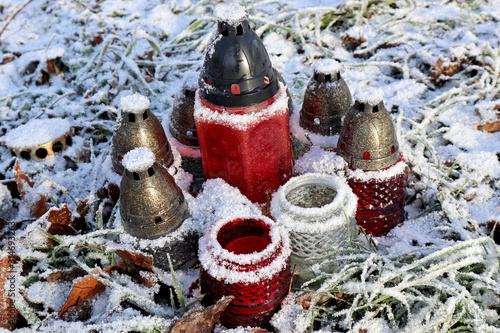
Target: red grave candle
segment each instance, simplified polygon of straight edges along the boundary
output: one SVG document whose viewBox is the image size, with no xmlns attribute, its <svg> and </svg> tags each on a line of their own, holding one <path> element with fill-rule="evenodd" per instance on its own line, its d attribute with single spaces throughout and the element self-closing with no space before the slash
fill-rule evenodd
<svg viewBox="0 0 500 333">
<path fill-rule="evenodd" d="M 283 227 L 277 225 L 269 218 L 260 216 L 223 220 L 218 222 L 211 227 L 205 236 L 200 239 L 199 255 L 201 266 L 201 281 L 202 289 L 207 295 L 208 303 L 214 303 L 224 296 L 236 296 L 221 316 L 221 321 L 225 327 L 250 326 L 263 326 L 278 309 L 280 304 L 287 295 L 291 278 L 290 267 L 290 255 L 291 251 L 287 234 Z"/>
<path fill-rule="evenodd" d="M 404 208 L 406 196 L 406 164 L 400 152 L 395 130 L 390 115 L 384 105 L 383 100 L 383 90 L 371 87 L 365 87 L 355 92 L 354 98 L 355 102 L 351 107 L 344 121 L 337 146 L 338 152 L 348 164 L 347 175 L 348 183 L 358 198 L 358 208 L 356 214 L 357 224 L 363 227 L 367 233 L 376 236 L 381 236 L 385 234 L 396 225 L 404 220 Z"/>
<path fill-rule="evenodd" d="M 239 6 L 219 5 L 214 12 L 218 22 L 218 27 L 208 48 L 199 81 L 200 88 L 196 96 L 194 114 L 203 164 L 205 178 L 221 178 L 236 187 L 252 201 L 263 203 L 267 201 L 271 193 L 275 191 L 291 177 L 292 160 L 290 144 L 288 99 L 285 88 L 278 80 L 278 73 L 273 69 L 266 50 L 259 38 L 250 27 L 245 10 Z"/>
<path fill-rule="evenodd" d="M 400 158 L 395 164 L 388 168 L 377 171 L 369 171 L 357 170 L 350 168 L 347 171 L 347 180 L 349 185 L 358 198 L 358 206 L 356 214 L 356 223 L 365 229 L 366 233 L 375 236 L 380 236 L 384 235 L 391 229 L 404 220 L 404 210 L 406 195 L 406 183 L 407 179 L 406 168 L 406 164 L 400 152 Z"/>
<path fill-rule="evenodd" d="M 268 100 L 248 107 L 231 107 L 225 108 L 211 104 L 198 95 L 195 104 L 195 117 L 203 163 L 204 173 L 207 178 L 222 178 L 230 184 L 239 188 L 251 201 L 265 203 L 272 192 L 276 190 L 290 178 L 292 165 L 289 136 L 289 130 L 287 100 L 285 89 L 282 85 L 277 94 Z"/>
</svg>

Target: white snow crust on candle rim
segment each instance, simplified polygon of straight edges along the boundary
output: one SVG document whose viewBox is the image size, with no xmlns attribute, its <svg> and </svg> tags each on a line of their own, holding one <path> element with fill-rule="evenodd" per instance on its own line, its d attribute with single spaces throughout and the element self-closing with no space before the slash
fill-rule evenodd
<svg viewBox="0 0 500 333">
<path fill-rule="evenodd" d="M 145 171 L 153 165 L 155 161 L 155 156 L 153 152 L 148 148 L 144 147 L 140 147 L 132 150 L 126 153 L 122 160 L 122 164 L 124 168 L 131 172 L 138 172 Z"/>
<path fill-rule="evenodd" d="M 40 145 L 49 143 L 61 137 L 70 131 L 71 127 L 70 123 L 66 119 L 58 118 L 53 118 L 49 119 L 33 119 L 25 124 L 11 130 L 4 136 L 4 142 L 7 147 L 14 149 L 19 149 L 34 148 Z"/>
<path fill-rule="evenodd" d="M 281 186 L 273 196 L 271 203 L 271 214 L 279 224 L 283 224 L 286 228 L 295 232 L 304 233 L 320 233 L 329 231 L 347 225 L 346 217 L 349 218 L 354 217 L 357 207 L 357 198 L 345 180 L 335 175 L 331 175 L 318 173 L 309 173 L 299 176 L 293 177 L 285 184 Z M 298 206 L 291 203 L 285 196 L 297 186 L 302 186 L 305 182 L 310 182 L 311 185 L 328 183 L 337 192 L 333 201 L 321 207 L 311 207 L 307 208 Z M 297 216 L 304 217 L 303 220 L 295 218 Z"/>
<path fill-rule="evenodd" d="M 333 59 L 322 59 L 324 60 L 319 60 L 315 62 L 313 66 L 313 70 L 315 73 L 322 74 L 329 74 L 331 75 L 336 74 L 341 71 L 342 67 L 340 63 Z"/>
<path fill-rule="evenodd" d="M 194 116 L 196 121 L 200 121 L 209 122 L 215 124 L 229 126 L 234 129 L 243 130 L 258 123 L 266 120 L 276 115 L 286 113 L 288 109 L 288 97 L 286 93 L 286 88 L 280 81 L 279 86 L 279 92 L 274 96 L 278 96 L 271 105 L 264 109 L 248 114 L 230 114 L 224 110 L 221 112 L 214 111 L 204 106 L 201 101 L 200 90 L 197 91 L 195 99 Z"/>
<path fill-rule="evenodd" d="M 284 227 L 277 224 L 268 217 L 256 215 L 248 215 L 228 218 L 219 220 L 210 227 L 204 236 L 200 238 L 199 245 L 199 259 L 202 266 L 213 278 L 226 283 L 242 283 L 247 284 L 260 282 L 264 280 L 271 279 L 285 268 L 291 253 L 290 243 L 287 232 Z M 263 222 L 270 227 L 269 235 L 271 238 L 271 242 L 263 251 L 247 254 L 235 254 L 223 248 L 217 240 L 217 236 L 220 229 L 225 225 L 236 219 L 245 219 L 258 220 Z M 226 267 L 241 265 L 250 265 L 259 263 L 273 255 L 279 246 L 281 247 L 280 253 L 273 261 L 266 266 L 258 268 L 252 271 L 240 271 Z"/>
<path fill-rule="evenodd" d="M 353 99 L 354 101 L 358 101 L 360 103 L 368 104 L 372 106 L 374 106 L 378 104 L 383 101 L 385 95 L 383 90 L 381 88 L 377 88 L 369 86 L 364 86 L 366 87 L 361 87 L 357 88 L 354 94 Z"/>
<path fill-rule="evenodd" d="M 125 96 L 121 98 L 119 103 L 119 107 L 122 112 L 137 114 L 142 113 L 150 107 L 150 102 L 148 98 L 138 93 L 136 93 L 131 95 Z"/>
<path fill-rule="evenodd" d="M 234 4 L 220 4 L 215 7 L 214 13 L 213 11 L 214 16 L 218 22 L 226 22 L 232 25 L 236 25 L 240 23 L 247 18 L 247 13 L 244 7 L 240 5 Z"/>
<path fill-rule="evenodd" d="M 346 177 L 350 180 L 357 182 L 383 181 L 386 181 L 394 177 L 406 172 L 407 163 L 403 160 L 400 160 L 388 168 L 387 169 L 370 171 L 366 171 L 359 169 L 355 169 L 347 168 L 346 173 Z"/>
</svg>

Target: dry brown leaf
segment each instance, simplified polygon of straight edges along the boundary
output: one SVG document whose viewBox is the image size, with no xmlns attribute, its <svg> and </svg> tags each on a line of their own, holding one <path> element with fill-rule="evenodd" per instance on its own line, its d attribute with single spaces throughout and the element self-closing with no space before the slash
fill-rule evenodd
<svg viewBox="0 0 500 333">
<path fill-rule="evenodd" d="M 221 315 L 229 304 L 234 299 L 234 295 L 229 297 L 223 296 L 217 303 L 202 310 L 191 310 L 185 313 L 182 318 L 174 322 L 172 327 L 169 333 L 211 333 L 215 325 L 218 321 Z"/>
<path fill-rule="evenodd" d="M 93 47 L 94 46 L 101 44 L 103 41 L 102 35 L 98 34 L 100 35 L 98 35 L 94 37 L 93 38 L 91 43 Z"/>
<path fill-rule="evenodd" d="M 24 173 L 19 165 L 19 161 L 16 159 L 14 170 L 14 174 L 16 182 L 17 187 L 22 199 L 26 201 L 29 194 L 33 194 L 39 198 L 31 203 L 31 213 L 33 217 L 38 218 L 45 214 L 48 210 L 46 204 L 46 197 L 40 193 L 36 193 L 33 188 L 34 184 Z"/>
<path fill-rule="evenodd" d="M 460 67 L 460 63 L 454 62 L 453 62 L 448 59 L 446 61 L 440 56 L 437 61 L 435 65 L 432 65 L 431 75 L 432 79 L 438 83 L 442 81 L 442 75 L 451 76 L 455 74 L 459 71 Z"/>
<path fill-rule="evenodd" d="M 500 120 L 498 121 L 493 122 L 489 123 L 484 124 L 486 125 L 481 125 L 477 126 L 477 129 L 480 130 L 490 132 L 496 132 L 500 131 Z"/>
<path fill-rule="evenodd" d="M 56 64 L 56 60 L 47 60 L 47 68 L 49 72 L 49 73 L 58 75 L 59 74 L 62 72 Z"/>
<path fill-rule="evenodd" d="M 309 309 L 311 305 L 311 301 L 316 297 L 316 292 L 306 292 L 299 294 L 296 298 L 296 304 L 301 306 L 305 309 L 307 310 Z M 322 305 L 327 302 L 331 298 L 325 295 L 320 298 L 316 304 L 317 305 Z"/>
<path fill-rule="evenodd" d="M 341 39 L 346 43 L 346 47 L 351 50 L 355 49 L 356 48 L 361 44 L 367 41 L 367 39 L 363 36 L 358 37 L 360 38 L 354 38 L 346 34 L 341 36 Z"/>
<path fill-rule="evenodd" d="M 20 260 L 19 256 L 15 255 L 10 255 L 5 251 L 0 251 L 0 328 L 4 328 L 10 330 L 14 330 L 17 324 L 21 317 L 17 309 L 13 306 L 13 302 L 10 297 L 9 293 L 11 292 L 10 285 L 11 284 L 9 279 L 12 278 L 10 273 L 12 270 L 12 265 Z"/>
<path fill-rule="evenodd" d="M 7 64 L 8 63 L 16 59 L 15 58 L 15 57 L 11 55 L 4 55 L 2 59 L 2 62 L 0 64 L 1 65 Z"/>
<path fill-rule="evenodd" d="M 47 219 L 51 224 L 47 232 L 53 235 L 75 235 L 78 233 L 76 229 L 73 228 L 72 223 L 72 214 L 65 202 L 60 208 L 54 208 L 50 209 Z"/>
<path fill-rule="evenodd" d="M 500 222 L 498 221 L 492 220 L 487 222 L 488 226 L 490 226 L 493 233 L 493 237 L 494 241 L 498 244 L 500 244 Z"/>
<path fill-rule="evenodd" d="M 76 266 L 72 266 L 71 270 L 58 271 L 50 273 L 46 278 L 47 283 L 48 282 L 65 282 L 72 281 L 77 278 L 82 277 L 86 275 L 86 272 L 82 269 Z"/>
<path fill-rule="evenodd" d="M 59 316 L 67 319 L 78 318 L 80 321 L 88 316 L 90 309 L 90 302 L 93 297 L 105 290 L 105 286 L 95 278 L 92 276 L 85 276 L 87 277 L 80 278 L 76 280 L 65 303 L 60 311 Z"/>
<path fill-rule="evenodd" d="M 116 265 L 107 269 L 106 272 L 110 272 L 114 270 L 126 274 L 135 278 L 137 282 L 144 284 L 148 288 L 153 286 L 158 280 L 154 278 L 157 276 L 153 268 L 153 257 L 140 253 L 124 250 L 117 250 L 116 254 L 122 258 Z M 149 274 L 141 274 L 141 271 L 151 272 L 153 276 Z"/>
</svg>

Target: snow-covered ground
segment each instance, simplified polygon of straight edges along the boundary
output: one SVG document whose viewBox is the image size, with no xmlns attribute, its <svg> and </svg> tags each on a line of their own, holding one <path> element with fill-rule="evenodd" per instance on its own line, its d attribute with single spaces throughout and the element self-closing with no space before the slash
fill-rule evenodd
<svg viewBox="0 0 500 333">
<path fill-rule="evenodd" d="M 291 119 L 293 130 L 312 68 L 317 59 L 333 58 L 342 64 L 342 74 L 352 93 L 367 86 L 383 89 L 385 106 L 392 114 L 401 150 L 410 166 L 405 222 L 385 236 L 374 238 L 372 246 L 360 235 L 360 249 L 338 253 L 327 261 L 337 267 L 333 272 L 323 273 L 321 264 L 312 268 L 318 275 L 317 295 L 308 311 L 294 301 L 298 294 L 295 290 L 271 323 L 279 332 L 300 332 L 310 327 L 316 332 L 436 332 L 447 331 L 500 332 L 500 249 L 492 238 L 492 229 L 500 219 L 500 133 L 486 130 L 500 120 L 500 1 L 407 0 L 391 1 L 354 0 L 338 1 L 259 1 L 236 2 L 247 7 L 252 26 L 264 42 L 274 67 L 283 75 L 295 105 Z M 167 129 L 173 98 L 187 72 L 199 70 L 215 23 L 212 13 L 217 1 L 31 0 L 1 32 L 11 15 L 26 2 L 18 0 L 4 0 L 0 5 L 0 216 L 16 225 L 16 253 L 31 264 L 26 272 L 17 275 L 18 287 L 17 305 L 29 325 L 43 331 L 147 331 L 167 329 L 173 318 L 182 316 L 182 311 L 154 298 L 160 286 L 148 288 L 120 272 L 101 273 L 115 261 L 114 250 L 132 247 L 115 235 L 124 229 L 115 208 L 109 221 L 103 221 L 107 208 L 102 189 L 113 176 L 109 171 L 111 138 L 121 98 L 137 92 L 149 97 L 151 109 Z M 29 199 L 12 198 L 6 186 L 12 184 L 15 159 L 6 145 L 11 141 L 22 147 L 15 129 L 33 119 L 64 118 L 73 126 L 72 146 L 43 163 L 19 158 L 20 167 L 35 183 L 35 191 L 46 196 L 49 208 L 67 203 L 73 213 L 81 199 L 91 205 L 83 235 L 57 236 L 59 244 L 48 244 L 46 215 L 33 220 Z M 220 180 L 210 180 L 196 199 L 186 193 L 190 211 L 189 227 L 203 232 L 214 222 L 236 212 L 246 215 L 258 214 L 261 208 L 252 204 L 237 191 Z M 77 266 L 92 274 L 95 266 L 107 288 L 95 298 L 91 312 L 84 321 L 64 321 L 57 316 L 70 292 L 71 282 L 49 282 L 44 279 L 52 272 Z M 336 173 L 342 165 L 335 154 L 314 146 L 295 166 L 296 174 L 307 171 Z M 189 303 L 200 296 L 197 290 L 187 291 L 198 276 L 197 270 L 179 271 L 175 274 Z M 174 286 L 172 273 L 156 268 L 159 281 Z M 40 133 L 24 136 L 26 146 L 39 144 Z M 324 306 L 314 305 L 324 294 L 335 299 Z M 217 332 L 243 332 L 242 328 L 228 331 L 219 326 Z M 0 235 L 9 237 L 7 225 Z M 177 178 L 190 179 L 183 172 Z M 53 138 L 61 133 L 48 131 Z"/>
</svg>

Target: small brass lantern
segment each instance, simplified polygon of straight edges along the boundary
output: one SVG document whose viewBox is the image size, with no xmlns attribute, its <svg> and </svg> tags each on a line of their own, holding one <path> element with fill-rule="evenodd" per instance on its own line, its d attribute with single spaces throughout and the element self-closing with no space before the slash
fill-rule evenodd
<svg viewBox="0 0 500 333">
<path fill-rule="evenodd" d="M 120 117 L 117 120 L 114 131 L 112 140 L 113 144 L 112 157 L 112 162 L 114 170 L 121 174 L 125 173 L 122 163 L 123 156 L 128 152 L 137 147 L 147 147 L 151 149 L 159 163 L 166 167 L 172 166 L 173 160 L 173 156 L 170 145 L 161 124 L 155 115 L 149 109 L 150 103 L 147 97 L 137 93 L 121 98 L 119 107 L 121 111 Z"/>
<path fill-rule="evenodd" d="M 347 85 L 340 72 L 341 67 L 339 63 L 332 59 L 319 61 L 313 66 L 314 73 L 307 86 L 300 115 L 300 126 L 314 133 L 326 136 L 331 136 L 339 133 L 342 125 L 342 118 L 348 111 L 352 103 L 351 94 Z"/>
<path fill-rule="evenodd" d="M 156 162 L 153 152 L 149 148 L 141 147 L 130 151 L 123 158 L 123 164 L 125 172 L 120 185 L 120 213 L 125 231 L 134 237 L 150 239 L 161 237 L 177 229 L 187 216 L 188 208 L 182 192 L 164 166 Z"/>
<path fill-rule="evenodd" d="M 346 172 L 347 180 L 353 191 L 358 197 L 358 208 L 356 214 L 357 224 L 363 226 L 366 232 L 375 236 L 380 236 L 385 234 L 404 219 L 405 192 L 407 175 L 406 170 L 406 163 L 400 152 L 395 130 L 390 115 L 383 104 L 383 90 L 370 87 L 365 87 L 355 93 L 355 102 L 345 119 L 337 146 L 338 152 L 344 159 L 348 166 Z"/>
<path fill-rule="evenodd" d="M 203 167 L 196 126 L 194 118 L 194 112 L 195 94 L 198 87 L 198 82 L 199 74 L 194 72 L 190 72 L 185 75 L 181 87 L 175 95 L 170 121 L 169 130 L 172 136 L 176 140 L 172 140 L 172 144 L 182 156 L 182 168 L 193 175 L 193 182 L 192 187 L 193 193 L 197 193 L 201 189 L 204 179 Z"/>
</svg>

